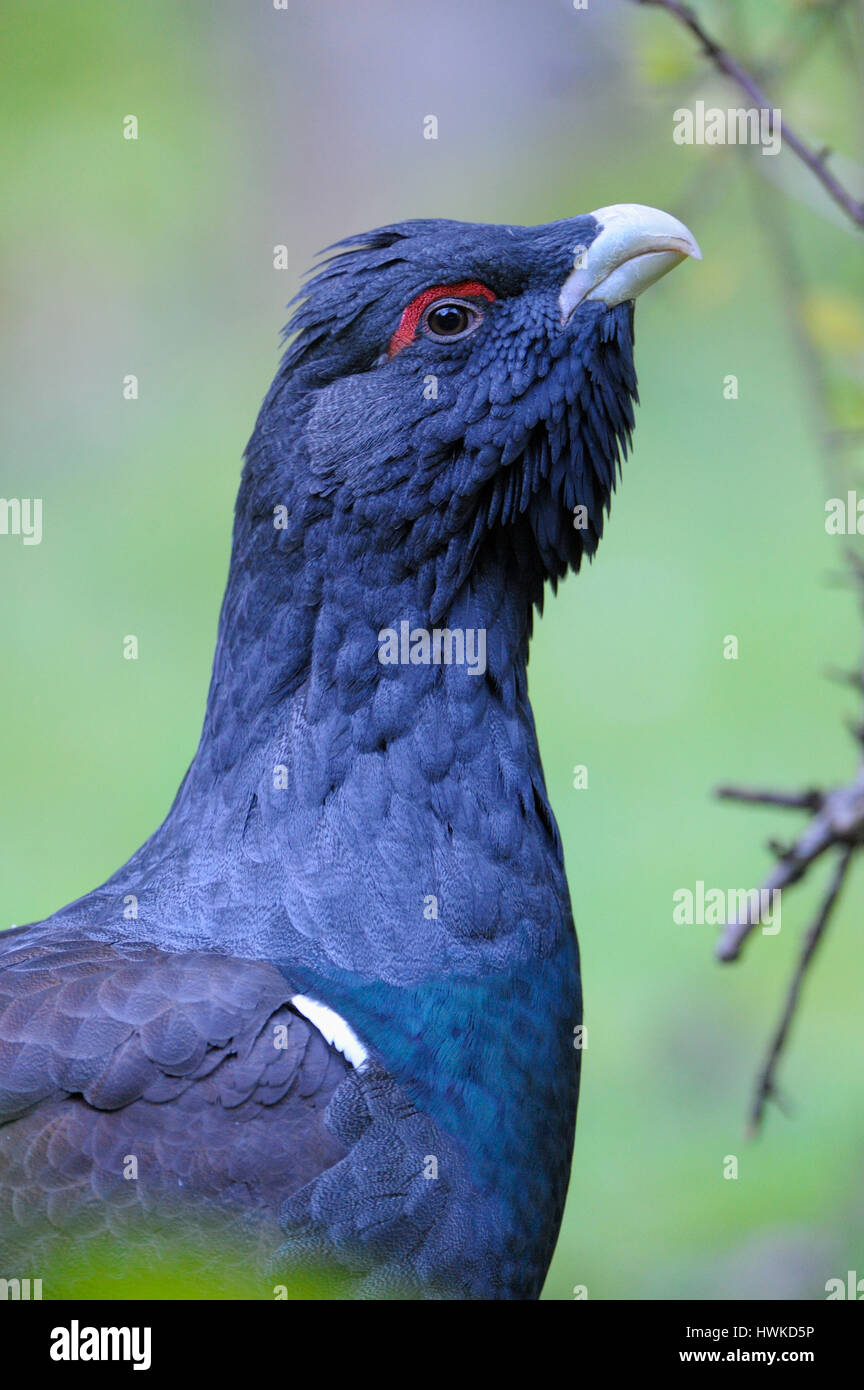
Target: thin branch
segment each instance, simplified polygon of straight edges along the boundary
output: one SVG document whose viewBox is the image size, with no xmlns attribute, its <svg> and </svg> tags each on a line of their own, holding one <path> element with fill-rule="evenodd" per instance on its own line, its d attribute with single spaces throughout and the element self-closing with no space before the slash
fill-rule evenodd
<svg viewBox="0 0 864 1390">
<path fill-rule="evenodd" d="M 819 815 L 811 821 L 804 833 L 791 847 L 763 883 L 760 896 L 760 903 L 766 899 L 762 895 L 768 894 L 768 902 L 774 902 L 774 894 L 781 893 L 803 878 L 810 866 L 838 841 L 827 819 Z M 732 918 L 725 925 L 715 949 L 716 957 L 723 962 L 731 962 L 737 959 L 746 940 L 760 923 L 760 912 L 748 908 L 741 917 Z"/>
<path fill-rule="evenodd" d="M 859 671 L 848 671 L 838 668 L 831 667 L 826 669 L 825 674 L 826 678 L 834 683 L 851 687 L 864 694 L 864 677 Z"/>
<path fill-rule="evenodd" d="M 751 1137 L 759 1132 L 768 1100 L 777 1099 L 775 1075 L 799 1001 L 803 982 L 818 946 L 824 935 L 856 848 L 849 844 L 838 859 L 833 876 L 816 918 L 805 936 L 801 952 L 787 995 L 783 1011 L 758 1078 L 749 1119 L 748 1132 Z"/>
<path fill-rule="evenodd" d="M 819 803 L 802 833 L 787 850 L 762 885 L 762 893 L 770 895 L 767 901 L 773 901 L 773 894 L 783 891 L 802 879 L 816 860 L 833 847 L 860 849 L 864 844 L 864 767 L 855 781 L 821 795 Z M 729 962 L 737 959 L 746 940 L 760 921 L 760 912 L 748 906 L 742 916 L 730 919 L 723 928 L 715 950 L 720 961 Z M 757 791 L 750 795 L 736 796 L 734 799 L 764 802 L 767 796 L 771 803 L 805 809 L 804 803 L 814 793 L 802 792 L 797 800 L 790 800 L 785 793 L 764 793 Z"/>
<path fill-rule="evenodd" d="M 758 108 L 773 111 L 773 104 L 751 73 L 746 69 L 721 45 L 707 33 L 693 9 L 679 0 L 635 0 L 636 4 L 656 6 L 667 11 L 694 35 L 704 52 L 717 68 L 737 83 Z M 813 149 L 783 120 L 783 136 L 787 144 L 811 171 L 832 198 L 859 228 L 864 228 L 864 204 L 856 200 L 827 167 L 828 150 Z"/>
<path fill-rule="evenodd" d="M 788 793 L 724 785 L 717 788 L 715 793 L 718 798 L 745 802 L 754 804 L 778 806 L 815 812 L 821 809 L 824 799 L 821 791 L 814 789 L 798 793 Z"/>
</svg>

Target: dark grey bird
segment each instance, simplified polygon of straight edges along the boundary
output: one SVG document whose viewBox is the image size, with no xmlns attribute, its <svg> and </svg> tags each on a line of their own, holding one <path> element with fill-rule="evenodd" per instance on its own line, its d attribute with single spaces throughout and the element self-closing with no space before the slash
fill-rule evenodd
<svg viewBox="0 0 864 1390">
<path fill-rule="evenodd" d="M 561 1223 L 569 1174 L 579 1079 L 580 974 L 561 844 L 545 785 L 525 676 L 532 622 L 545 590 L 596 550 L 634 420 L 633 302 L 640 291 L 698 249 L 686 227 L 655 208 L 622 204 L 535 228 L 416 220 L 343 241 L 299 296 L 288 347 L 249 442 L 238 499 L 230 567 L 201 742 L 163 826 L 102 886 L 43 922 L 0 935 L 0 1274 L 26 1276 L 116 1241 L 122 1278 L 147 1265 L 175 1235 L 212 1264 L 236 1248 L 254 1293 L 267 1298 L 284 1271 L 324 1269 L 325 1288 L 359 1296 L 525 1299 L 539 1296 Z"/>
</svg>

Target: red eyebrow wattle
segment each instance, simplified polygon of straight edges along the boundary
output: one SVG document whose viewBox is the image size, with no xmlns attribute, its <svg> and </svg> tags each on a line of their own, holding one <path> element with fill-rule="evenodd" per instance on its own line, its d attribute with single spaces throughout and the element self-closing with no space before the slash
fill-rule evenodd
<svg viewBox="0 0 864 1390">
<path fill-rule="evenodd" d="M 398 326 L 391 338 L 388 349 L 388 359 L 392 357 L 413 341 L 423 312 L 435 299 L 449 296 L 462 298 L 483 297 L 492 302 L 497 296 L 487 287 L 478 281 L 467 281 L 456 284 L 433 286 L 419 293 L 404 309 Z"/>
</svg>

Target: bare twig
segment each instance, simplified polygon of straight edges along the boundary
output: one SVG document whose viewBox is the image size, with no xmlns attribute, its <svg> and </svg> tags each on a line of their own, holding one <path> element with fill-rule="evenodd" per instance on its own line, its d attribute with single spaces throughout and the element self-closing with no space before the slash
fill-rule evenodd
<svg viewBox="0 0 864 1390">
<path fill-rule="evenodd" d="M 857 671 L 848 671 L 831 667 L 825 671 L 826 678 L 835 683 L 850 686 L 864 694 L 864 675 Z"/>
<path fill-rule="evenodd" d="M 815 920 L 806 934 L 802 948 L 788 992 L 783 1010 L 758 1078 L 749 1118 L 748 1132 L 751 1137 L 759 1132 L 768 1100 L 778 1100 L 775 1079 L 777 1067 L 788 1037 L 792 1021 L 797 1008 L 804 979 L 817 948 L 824 934 L 850 865 L 855 847 L 849 844 L 839 857 L 827 891 Z"/>
<path fill-rule="evenodd" d="M 762 885 L 763 892 L 770 895 L 767 901 L 773 901 L 773 895 L 786 889 L 802 879 L 815 861 L 835 846 L 860 846 L 864 841 L 864 776 L 860 776 L 855 782 L 826 794 L 821 809 L 814 814 L 803 832 L 789 848 Z M 716 957 L 725 962 L 736 960 L 746 940 L 759 922 L 759 912 L 754 910 L 727 921 L 716 948 Z M 759 801 L 761 793 L 750 798 Z M 789 801 L 781 801 L 777 804 L 789 805 Z"/>
<path fill-rule="evenodd" d="M 756 804 L 772 805 L 815 812 L 821 809 L 824 799 L 822 791 L 814 789 L 798 793 L 788 793 L 731 786 L 721 786 L 716 789 L 716 796 L 721 799 L 733 800 Z"/>
<path fill-rule="evenodd" d="M 679 0 L 634 0 L 637 4 L 654 5 L 667 11 L 692 33 L 716 68 L 732 79 L 750 98 L 757 108 L 773 111 L 773 104 L 751 73 L 740 64 L 729 51 L 708 34 L 694 10 Z M 827 166 L 829 150 L 811 148 L 784 119 L 783 135 L 787 144 L 811 171 L 832 198 L 859 228 L 864 228 L 864 204 L 855 199 Z"/>
</svg>

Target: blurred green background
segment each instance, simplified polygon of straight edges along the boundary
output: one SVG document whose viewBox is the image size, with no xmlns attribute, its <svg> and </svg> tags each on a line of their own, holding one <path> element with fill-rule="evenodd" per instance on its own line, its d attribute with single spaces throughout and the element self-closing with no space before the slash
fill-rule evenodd
<svg viewBox="0 0 864 1390">
<path fill-rule="evenodd" d="M 742 1138 L 752 1081 L 825 874 L 785 897 L 780 936 L 755 938 L 739 965 L 714 964 L 712 927 L 673 925 L 672 892 L 684 886 L 755 887 L 771 863 L 763 841 L 791 834 L 796 815 L 717 804 L 710 792 L 720 780 L 795 787 L 851 778 L 857 753 L 843 720 L 856 714 L 854 694 L 824 680 L 825 667 L 855 664 L 862 634 L 852 594 L 825 581 L 841 565 L 843 540 L 825 535 L 825 499 L 838 494 L 817 442 L 813 371 L 803 371 L 792 326 L 797 317 L 824 364 L 831 427 L 861 428 L 864 368 L 860 240 L 791 155 L 673 144 L 673 111 L 683 104 L 741 105 L 666 14 L 620 1 L 575 10 L 569 0 L 439 0 L 429 7 L 388 0 L 292 0 L 288 10 L 228 0 L 7 0 L 2 10 L 4 165 L 2 376 L 6 438 L 0 496 L 44 498 L 43 544 L 1 536 L 0 925 L 34 921 L 101 882 L 160 822 L 197 744 L 224 578 L 240 457 L 274 367 L 285 305 L 319 247 L 364 228 L 414 215 L 538 223 L 622 200 L 661 205 L 690 224 L 705 255 L 650 291 L 636 310 L 641 403 L 633 452 L 597 562 L 547 601 L 529 672 L 549 790 L 562 830 L 582 955 L 589 1036 L 570 1202 L 545 1296 L 566 1299 L 582 1284 L 591 1298 L 821 1298 L 827 1278 L 864 1270 L 863 871 L 854 873 L 810 979 L 780 1076 L 793 1113 L 772 1112 L 757 1143 Z M 844 154 L 836 168 L 859 182 L 861 7 L 773 1 L 699 6 L 705 21 L 754 60 L 789 122 Z M 790 291 L 787 240 L 802 268 L 802 293 Z M 124 635 L 139 636 L 140 660 L 123 660 Z M 139 400 L 122 399 L 126 373 L 140 377 Z M 425 115 L 438 115 L 438 141 L 423 140 Z M 739 1157 L 739 1179 L 723 1180 L 724 1156 Z M 274 270 L 273 246 L 287 245 L 290 268 Z M 722 659 L 726 635 L 739 637 L 739 660 Z M 573 789 L 574 765 L 588 765 L 589 788 Z M 138 117 L 139 140 L 123 139 L 123 117 Z M 729 373 L 739 378 L 738 400 L 722 395 Z"/>
</svg>

